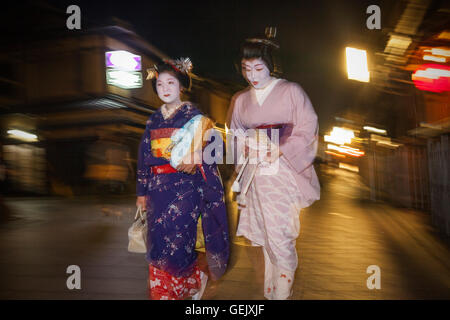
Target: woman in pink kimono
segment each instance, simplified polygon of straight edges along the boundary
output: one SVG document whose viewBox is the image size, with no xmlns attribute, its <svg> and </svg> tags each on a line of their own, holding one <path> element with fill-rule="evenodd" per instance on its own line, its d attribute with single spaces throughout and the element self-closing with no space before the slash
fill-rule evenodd
<svg viewBox="0 0 450 320">
<path fill-rule="evenodd" d="M 320 198 L 320 185 L 312 163 L 316 154 L 318 139 L 318 125 L 317 116 L 307 95 L 299 84 L 273 77 L 274 65 L 271 51 L 278 46 L 269 39 L 247 39 L 241 50 L 241 63 L 243 76 L 249 82 L 249 87 L 235 94 L 232 100 L 232 114 L 230 127 L 232 134 L 240 138 L 251 129 L 255 129 L 259 135 L 259 142 L 265 131 L 271 140 L 271 152 L 264 151 L 262 158 L 260 147 L 258 153 L 258 159 L 236 167 L 240 174 L 240 194 L 238 198 L 241 212 L 236 236 L 243 236 L 250 240 L 254 246 L 262 246 L 265 261 L 264 294 L 267 299 L 288 299 L 292 294 L 292 286 L 298 263 L 296 244 L 300 229 L 299 215 L 301 210 Z M 252 158 L 252 143 L 247 142 L 244 147 L 238 148 L 237 155 Z"/>
</svg>

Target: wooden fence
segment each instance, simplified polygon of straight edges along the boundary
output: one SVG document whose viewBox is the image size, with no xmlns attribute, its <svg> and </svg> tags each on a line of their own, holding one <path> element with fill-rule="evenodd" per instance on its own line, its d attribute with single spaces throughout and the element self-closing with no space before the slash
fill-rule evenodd
<svg viewBox="0 0 450 320">
<path fill-rule="evenodd" d="M 450 236 L 450 184 L 449 165 L 450 161 L 449 154 L 449 135 L 443 135 L 436 139 L 429 139 L 427 147 L 428 152 L 430 196 L 431 208 L 430 208 L 433 224 Z"/>
<path fill-rule="evenodd" d="M 431 213 L 433 224 L 448 235 L 450 235 L 450 185 L 449 166 L 450 162 L 449 153 L 449 134 L 430 139 L 424 144 L 405 144 L 395 149 L 391 149 L 375 146 L 367 149 L 365 158 L 361 161 L 360 172 L 364 182 L 369 187 L 371 200 L 385 200 L 404 207 L 417 209 Z"/>
</svg>

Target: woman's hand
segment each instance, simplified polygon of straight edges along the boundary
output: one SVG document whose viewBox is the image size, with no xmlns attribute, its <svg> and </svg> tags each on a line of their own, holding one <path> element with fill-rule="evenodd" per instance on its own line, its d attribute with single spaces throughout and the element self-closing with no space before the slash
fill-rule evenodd
<svg viewBox="0 0 450 320">
<path fill-rule="evenodd" d="M 264 156 L 264 161 L 265 161 L 269 163 L 273 163 L 277 160 L 282 156 L 282 152 L 278 150 L 278 152 L 276 151 L 268 151 L 265 157 Z"/>
<path fill-rule="evenodd" d="M 196 170 L 197 166 L 196 164 L 186 164 L 180 163 L 182 164 L 178 165 L 176 169 L 179 171 L 186 172 L 184 173 L 190 174 L 194 174 Z"/>
<path fill-rule="evenodd" d="M 136 203 L 136 207 L 139 207 L 140 206 L 144 212 L 146 209 L 146 197 L 144 196 L 138 196 L 137 199 Z"/>
<path fill-rule="evenodd" d="M 246 141 L 244 148 L 245 148 L 245 155 L 248 157 L 257 159 L 257 161 L 261 161 L 269 163 L 273 163 L 281 157 L 282 153 L 278 146 L 272 143 L 268 145 L 267 141 L 263 141 L 264 143 L 258 144 L 257 140 L 250 138 L 249 137 Z"/>
<path fill-rule="evenodd" d="M 196 152 L 192 152 L 185 155 L 185 156 L 181 162 L 176 168 L 179 171 L 186 172 L 184 173 L 190 174 L 194 174 L 196 171 L 197 166 L 196 162 L 201 158 L 201 153 Z"/>
</svg>

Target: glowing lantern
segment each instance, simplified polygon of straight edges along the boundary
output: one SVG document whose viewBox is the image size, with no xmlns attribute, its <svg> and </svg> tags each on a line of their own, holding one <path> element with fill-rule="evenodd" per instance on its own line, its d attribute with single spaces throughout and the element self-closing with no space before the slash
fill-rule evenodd
<svg viewBox="0 0 450 320">
<path fill-rule="evenodd" d="M 444 65 L 432 64 L 426 64 L 420 66 L 414 73 L 412 76 L 412 79 L 416 87 L 421 90 L 435 92 L 441 92 L 450 91 L 450 67 Z"/>
</svg>

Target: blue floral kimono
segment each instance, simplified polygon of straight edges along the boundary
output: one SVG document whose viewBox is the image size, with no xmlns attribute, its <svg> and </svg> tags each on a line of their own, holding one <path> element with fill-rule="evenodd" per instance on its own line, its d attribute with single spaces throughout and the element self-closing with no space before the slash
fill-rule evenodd
<svg viewBox="0 0 450 320">
<path fill-rule="evenodd" d="M 170 118 L 164 119 L 160 109 L 150 116 L 140 145 L 139 152 L 137 174 L 137 196 L 147 196 L 147 216 L 148 224 L 147 247 L 147 259 L 149 264 L 176 277 L 187 277 L 191 275 L 196 265 L 197 255 L 195 249 L 197 234 L 197 224 L 200 214 L 205 242 L 206 254 L 209 270 L 213 278 L 217 279 L 225 272 L 229 256 L 229 236 L 223 185 L 216 164 L 208 165 L 203 161 L 203 168 L 206 180 L 198 168 L 193 175 L 182 172 L 156 174 L 152 173 L 150 167 L 170 164 L 170 154 L 165 150 L 170 143 L 170 137 L 174 130 L 182 127 L 188 120 L 197 115 L 201 114 L 199 110 L 187 102 L 173 113 Z"/>
</svg>

